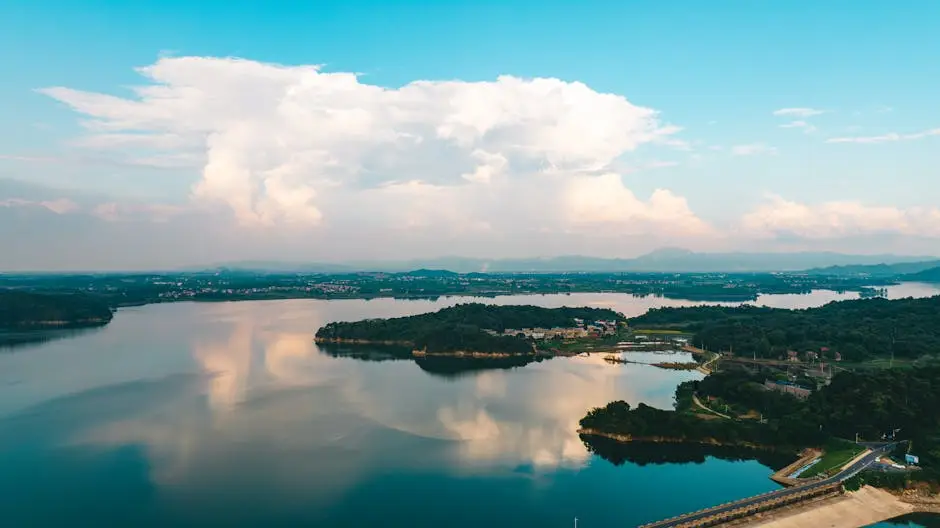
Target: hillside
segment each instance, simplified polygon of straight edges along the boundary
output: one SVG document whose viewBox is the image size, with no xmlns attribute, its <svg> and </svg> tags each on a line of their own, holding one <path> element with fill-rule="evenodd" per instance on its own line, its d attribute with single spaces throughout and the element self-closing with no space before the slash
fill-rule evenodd
<svg viewBox="0 0 940 528">
<path fill-rule="evenodd" d="M 23 292 L 14 290 L 0 290 L 0 330 L 26 330 L 56 328 L 70 328 L 103 325 L 112 319 L 112 313 L 108 305 L 100 299 L 85 294 L 44 294 Z"/>
<path fill-rule="evenodd" d="M 891 264 L 882 263 L 870 265 L 844 265 L 810 269 L 806 272 L 813 275 L 854 276 L 889 277 L 894 277 L 912 274 L 917 274 L 932 269 L 940 269 L 940 261 L 933 259 L 916 262 L 903 262 Z M 914 280 L 906 277 L 902 277 L 906 280 Z"/>
<path fill-rule="evenodd" d="M 912 273 L 903 277 L 904 280 L 909 281 L 921 282 L 940 283 L 940 266 L 920 271 L 916 273 Z"/>
</svg>

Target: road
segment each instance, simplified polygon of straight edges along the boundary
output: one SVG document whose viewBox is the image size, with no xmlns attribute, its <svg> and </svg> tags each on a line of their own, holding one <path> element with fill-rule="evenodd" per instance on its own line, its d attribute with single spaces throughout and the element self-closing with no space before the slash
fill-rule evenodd
<svg viewBox="0 0 940 528">
<path fill-rule="evenodd" d="M 668 528 L 673 527 L 729 512 L 740 508 L 758 504 L 769 500 L 782 498 L 838 482 L 843 482 L 854 476 L 875 462 L 878 458 L 891 451 L 896 444 L 887 444 L 872 448 L 872 452 L 832 477 L 795 487 L 782 489 L 756 496 L 743 499 L 693 513 L 645 525 L 642 528 Z"/>
</svg>

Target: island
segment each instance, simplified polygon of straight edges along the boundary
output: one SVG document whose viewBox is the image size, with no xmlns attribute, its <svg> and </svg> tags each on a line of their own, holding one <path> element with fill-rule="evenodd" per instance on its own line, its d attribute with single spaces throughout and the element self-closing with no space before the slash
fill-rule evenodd
<svg viewBox="0 0 940 528">
<path fill-rule="evenodd" d="M 532 355 L 549 350 L 566 341 L 614 336 L 627 320 L 621 313 L 608 309 L 584 307 L 545 308 L 527 305 L 503 306 L 470 303 L 460 304 L 431 313 L 388 319 L 372 319 L 354 322 L 336 322 L 325 325 L 316 332 L 316 342 L 327 344 L 382 345 L 407 347 L 413 357 L 446 356 L 472 358 Z"/>
</svg>

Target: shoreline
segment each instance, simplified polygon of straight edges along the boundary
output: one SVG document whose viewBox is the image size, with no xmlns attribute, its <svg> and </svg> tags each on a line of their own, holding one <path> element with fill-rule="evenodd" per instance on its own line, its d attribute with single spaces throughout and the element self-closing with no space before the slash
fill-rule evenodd
<svg viewBox="0 0 940 528">
<path fill-rule="evenodd" d="M 775 447 L 768 446 L 747 442 L 738 442 L 734 443 L 720 442 L 711 438 L 694 440 L 663 436 L 635 437 L 629 434 L 611 433 L 589 428 L 578 428 L 577 433 L 581 436 L 592 436 L 610 439 L 622 443 L 656 443 L 683 444 L 722 447 L 743 448 L 769 452 L 784 452 L 791 451 L 793 448 Z"/>
<path fill-rule="evenodd" d="M 523 358 L 537 355 L 537 351 L 524 354 L 515 354 L 504 352 L 489 352 L 464 350 L 433 352 L 429 352 L 425 349 L 420 349 L 414 348 L 414 343 L 409 341 L 353 339 L 341 338 L 330 338 L 314 337 L 314 343 L 333 344 L 369 345 L 411 347 L 411 356 L 417 358 L 445 357 L 450 358 L 460 358 L 483 359 L 489 358 L 498 359 L 517 357 Z"/>
</svg>

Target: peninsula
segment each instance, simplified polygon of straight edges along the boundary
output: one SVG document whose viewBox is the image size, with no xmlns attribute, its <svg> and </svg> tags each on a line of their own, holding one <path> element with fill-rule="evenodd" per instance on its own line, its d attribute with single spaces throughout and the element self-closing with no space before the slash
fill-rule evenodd
<svg viewBox="0 0 940 528">
<path fill-rule="evenodd" d="M 940 491 L 940 381 L 940 297 L 917 299 L 867 299 L 837 302 L 807 310 L 786 310 L 746 306 L 733 308 L 716 306 L 658 309 L 628 320 L 629 326 L 688 333 L 694 346 L 710 348 L 720 367 L 702 380 L 685 382 L 677 387 L 675 410 L 661 410 L 619 401 L 589 411 L 580 422 L 580 433 L 590 449 L 593 437 L 625 442 L 652 441 L 758 448 L 793 453 L 810 447 L 826 453 L 804 477 L 829 474 L 860 452 L 857 442 L 886 442 L 899 446 L 879 472 L 861 474 L 858 478 L 881 487 L 907 488 L 916 482 Z"/>
<path fill-rule="evenodd" d="M 564 307 L 552 309 L 526 305 L 516 306 L 498 306 L 473 303 L 461 304 L 432 313 L 388 319 L 372 319 L 354 322 L 337 322 L 328 324 L 317 331 L 316 342 L 322 343 L 395 345 L 410 348 L 413 356 L 444 355 L 459 357 L 502 357 L 534 354 L 564 340 L 585 339 L 614 335 L 625 322 L 624 315 L 609 309 Z"/>
<path fill-rule="evenodd" d="M 45 293 L 27 292 L 8 289 L 0 289 L 0 331 L 13 331 L 17 332 L 42 330 L 93 327 L 107 324 L 113 317 L 112 311 L 106 302 L 93 296 L 79 293 Z"/>
</svg>

